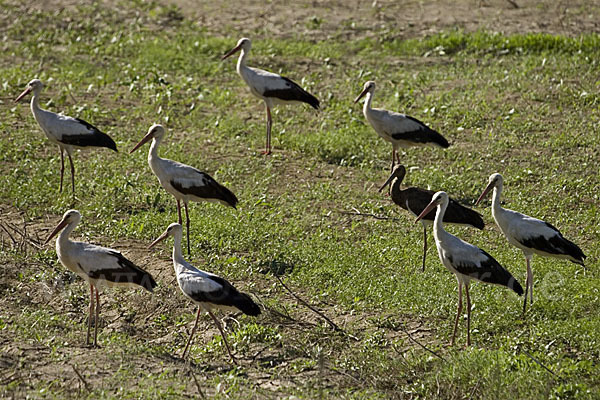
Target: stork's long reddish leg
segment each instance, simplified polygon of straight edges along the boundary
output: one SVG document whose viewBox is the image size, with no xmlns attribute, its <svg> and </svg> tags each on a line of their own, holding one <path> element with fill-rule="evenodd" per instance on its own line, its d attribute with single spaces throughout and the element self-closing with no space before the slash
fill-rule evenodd
<svg viewBox="0 0 600 400">
<path fill-rule="evenodd" d="M 92 315 L 94 314 L 94 295 L 93 286 L 90 282 L 90 304 L 89 308 L 88 327 L 86 341 L 86 345 L 89 345 L 92 319 Z"/>
<path fill-rule="evenodd" d="M 67 152 L 70 163 L 71 169 L 71 177 L 72 187 L 72 191 L 73 201 L 75 198 L 75 188 L 74 177 L 75 171 L 73 162 L 71 156 L 69 152 Z"/>
<path fill-rule="evenodd" d="M 59 149 L 61 158 L 60 180 L 60 185 L 59 192 L 62 192 L 63 186 L 64 168 L 64 157 L 63 150 L 59 145 Z"/>
<path fill-rule="evenodd" d="M 533 301 L 533 297 L 532 293 L 533 289 L 533 275 L 530 264 L 530 260 L 529 257 L 526 257 L 527 269 L 527 273 L 525 285 L 525 290 L 523 308 L 523 314 L 527 313 L 526 312 L 528 292 L 529 293 L 531 304 Z"/>
<path fill-rule="evenodd" d="M 199 317 L 202 309 L 203 308 L 199 307 L 197 312 L 197 316 L 192 330 L 189 338 L 185 347 L 184 351 L 182 355 L 182 358 L 185 358 L 186 353 L 190 344 L 192 340 L 192 338 L 197 328 Z"/>
<path fill-rule="evenodd" d="M 187 237 L 187 242 L 188 256 L 191 254 L 190 249 L 190 220 L 188 210 L 188 206 L 186 202 L 184 202 L 185 211 L 186 215 L 186 219 Z"/>
<path fill-rule="evenodd" d="M 227 351 L 229 354 L 234 364 L 237 364 L 236 360 L 232 353 L 231 352 L 226 336 L 222 328 L 220 323 L 216 317 L 211 313 L 213 312 L 208 311 L 209 314 L 217 326 L 221 334 L 225 344 Z"/>
<path fill-rule="evenodd" d="M 427 247 L 427 232 L 425 224 L 423 222 L 424 234 L 424 244 L 423 251 L 422 266 L 422 270 L 425 271 L 425 266 Z"/>
<path fill-rule="evenodd" d="M 95 319 L 94 340 L 94 347 L 97 347 L 97 336 L 99 321 L 99 317 L 100 303 L 98 290 L 99 289 L 95 288 L 96 296 Z"/>
<path fill-rule="evenodd" d="M 181 209 L 180 200 L 178 199 L 176 199 L 177 203 L 178 218 L 178 222 L 181 226 L 182 222 L 182 218 Z"/>
<path fill-rule="evenodd" d="M 467 305 L 467 346 L 470 346 L 471 341 L 470 340 L 470 323 L 471 305 L 469 291 L 469 285 L 467 282 L 465 285 L 465 290 Z"/>
<path fill-rule="evenodd" d="M 450 345 L 453 346 L 455 341 L 456 334 L 458 326 L 459 318 L 462 312 L 462 284 L 460 280 L 459 279 L 458 286 L 458 306 L 457 313 L 454 326 L 454 329 Z"/>
<path fill-rule="evenodd" d="M 267 104 L 266 106 L 267 120 L 267 131 L 266 144 L 266 148 L 264 154 L 267 155 L 271 154 L 271 136 L 272 118 L 270 108 Z"/>
</svg>

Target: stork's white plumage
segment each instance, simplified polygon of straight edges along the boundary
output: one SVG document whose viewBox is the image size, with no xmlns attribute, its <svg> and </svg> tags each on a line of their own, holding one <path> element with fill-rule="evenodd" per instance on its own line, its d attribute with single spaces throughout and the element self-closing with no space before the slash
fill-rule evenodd
<svg viewBox="0 0 600 400">
<path fill-rule="evenodd" d="M 509 243 L 522 250 L 526 259 L 527 269 L 525 296 L 522 312 L 526 311 L 528 290 L 531 302 L 533 302 L 533 274 L 530 263 L 534 253 L 543 256 L 565 259 L 583 266 L 586 256 L 576 244 L 564 238 L 560 231 L 552 225 L 546 222 L 509 209 L 501 208 L 500 198 L 503 187 L 503 177 L 498 173 L 494 173 L 489 178 L 488 184 L 477 201 L 476 206 L 493 188 L 492 207 L 492 214 L 496 223 L 507 239 Z"/>
<path fill-rule="evenodd" d="M 449 147 L 448 141 L 440 134 L 415 118 L 399 113 L 382 109 L 371 107 L 373 95 L 376 86 L 374 81 L 367 81 L 364 85 L 363 90 L 354 101 L 355 104 L 364 96 L 366 96 L 363 108 L 363 112 L 366 118 L 372 127 L 380 137 L 393 145 L 391 170 L 393 170 L 396 161 L 401 162 L 397 153 L 399 148 L 430 146 L 445 148 Z"/>
<path fill-rule="evenodd" d="M 459 318 L 462 311 L 462 289 L 464 285 L 467 303 L 467 345 L 470 345 L 470 318 L 471 304 L 469 294 L 469 284 L 471 279 L 494 284 L 505 286 L 513 290 L 519 295 L 523 295 L 523 289 L 517 280 L 489 254 L 483 250 L 458 238 L 444 230 L 443 223 L 443 218 L 449 203 L 449 197 L 445 192 L 441 191 L 434 194 L 431 201 L 417 218 L 415 222 L 419 221 L 429 213 L 433 208 L 437 207 L 434 223 L 434 236 L 440 259 L 443 265 L 456 275 L 458 282 L 458 307 L 451 344 L 452 346 L 455 339 Z"/>
<path fill-rule="evenodd" d="M 98 286 L 119 287 L 141 287 L 151 292 L 157 284 L 151 275 L 134 264 L 119 252 L 115 250 L 83 242 L 71 241 L 69 236 L 81 219 L 81 214 L 76 210 L 68 210 L 64 215 L 61 221 L 49 236 L 45 243 L 49 242 L 54 236 L 64 228 L 56 241 L 56 252 L 62 265 L 82 278 L 89 283 L 91 293 L 86 344 L 89 344 L 91 321 L 95 309 L 95 317 L 94 346 L 97 346 L 97 334 L 99 310 L 100 306 Z M 96 304 L 94 304 L 94 289 L 96 294 Z"/>
<path fill-rule="evenodd" d="M 179 222 L 182 223 L 181 208 L 180 202 L 183 201 L 186 214 L 187 240 L 188 254 L 190 254 L 190 247 L 189 234 L 190 222 L 188 208 L 188 201 L 202 202 L 202 201 L 218 203 L 235 208 L 238 200 L 231 191 L 219 183 L 208 174 L 188 165 L 159 157 L 157 151 L 165 133 L 164 127 L 156 123 L 150 127 L 147 134 L 135 146 L 130 152 L 130 154 L 152 139 L 152 143 L 148 155 L 148 162 L 151 169 L 165 190 L 176 198 Z"/>
<path fill-rule="evenodd" d="M 272 124 L 271 109 L 276 105 L 297 102 L 306 103 L 315 109 L 319 109 L 319 100 L 291 80 L 274 73 L 259 69 L 246 66 L 246 60 L 251 47 L 251 41 L 247 38 L 243 38 L 238 41 L 236 46 L 222 57 L 222 61 L 238 51 L 241 51 L 237 64 L 237 71 L 240 76 L 248 86 L 252 94 L 265 102 L 267 117 L 267 133 L 265 154 L 271 154 L 271 128 Z"/>
<path fill-rule="evenodd" d="M 64 170 L 64 152 L 66 152 L 70 161 L 71 171 L 71 177 L 73 197 L 75 192 L 74 173 L 74 166 L 71 156 L 74 149 L 80 149 L 90 147 L 105 147 L 117 151 L 116 145 L 112 138 L 84 120 L 67 116 L 42 109 L 39 104 L 39 96 L 43 86 L 42 82 L 38 79 L 33 79 L 28 83 L 27 87 L 15 100 L 16 103 L 29 93 L 33 92 L 31 103 L 31 109 L 34 117 L 50 141 L 58 145 L 61 157 L 60 184 L 60 190 L 62 193 Z"/>
<path fill-rule="evenodd" d="M 196 330 L 201 310 L 207 312 L 213 320 L 220 331 L 228 352 L 235 364 L 236 360 L 230 350 L 226 336 L 218 320 L 211 311 L 215 309 L 240 311 L 251 316 L 258 316 L 261 312 L 259 306 L 246 294 L 240 292 L 226 280 L 216 275 L 198 269 L 184 259 L 181 252 L 182 228 L 180 224 L 174 223 L 168 227 L 166 231 L 148 247 L 151 248 L 161 241 L 169 236 L 173 236 L 174 240 L 173 251 L 173 263 L 178 283 L 182 293 L 198 305 L 196 321 L 182 355 L 184 358 Z"/>
</svg>

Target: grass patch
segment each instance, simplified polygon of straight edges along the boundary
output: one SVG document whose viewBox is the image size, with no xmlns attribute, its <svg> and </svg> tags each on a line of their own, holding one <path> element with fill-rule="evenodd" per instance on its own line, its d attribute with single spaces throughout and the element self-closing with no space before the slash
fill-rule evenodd
<svg viewBox="0 0 600 400">
<path fill-rule="evenodd" d="M 1 82 L 5 94 L 0 101 L 0 205 L 3 230 L 0 246 L 0 335 L 3 353 L 0 395 L 7 397 L 170 398 L 204 395 L 233 398 L 296 396 L 300 398 L 598 398 L 599 328 L 598 223 L 598 141 L 597 62 L 598 35 L 564 36 L 532 33 L 508 35 L 483 31 L 449 30 L 418 39 L 363 35 L 349 42 L 337 34 L 324 41 L 296 34 L 279 38 L 261 28 L 247 34 L 254 40 L 249 63 L 299 80 L 322 100 L 323 109 L 317 113 L 305 107 L 278 108 L 273 117 L 273 157 L 259 156 L 265 134 L 264 110 L 236 75 L 233 59 L 221 63 L 220 56 L 234 45 L 241 33 L 226 26 L 218 36 L 176 7 L 154 2 L 78 5 L 49 12 L 2 0 L 4 37 Z M 422 232 L 411 217 L 374 190 L 386 179 L 391 148 L 376 136 L 353 101 L 368 78 L 378 82 L 373 105 L 408 113 L 442 132 L 453 145 L 448 149 L 410 149 L 400 156 L 409 170 L 405 184 L 445 191 L 471 205 L 495 171 L 505 175 L 505 206 L 550 221 L 588 254 L 587 270 L 559 260 L 533 258 L 536 302 L 525 320 L 520 317 L 520 299 L 508 291 L 480 284 L 473 284 L 473 348 L 447 348 L 457 301 L 455 278 L 439 264 L 431 238 L 426 273 L 420 271 Z M 33 76 L 45 82 L 41 106 L 91 121 L 115 138 L 120 153 L 98 150 L 75 153 L 77 208 L 84 215 L 74 237 L 117 248 L 156 276 L 159 286 L 155 294 L 108 289 L 103 295 L 101 349 L 83 348 L 88 297 L 86 285 L 59 266 L 53 247 L 39 246 L 67 208 L 73 207 L 69 190 L 59 195 L 59 154 L 41 132 L 26 105 L 11 103 Z M 228 278 L 267 306 L 259 319 L 243 318 L 228 324 L 228 338 L 242 364 L 230 367 L 218 332 L 205 317 L 191 350 L 190 364 L 178 359 L 193 324 L 195 308 L 175 287 L 169 244 L 150 252 L 144 248 L 177 218 L 174 199 L 161 188 L 146 163 L 147 146 L 132 155 L 126 154 L 154 122 L 164 124 L 168 131 L 159 154 L 199 167 L 233 190 L 241 200 L 237 211 L 209 203 L 191 205 L 192 264 Z M 480 208 L 488 224 L 483 232 L 453 227 L 450 231 L 490 252 L 519 279 L 524 280 L 525 260 L 495 229 L 488 205 Z M 335 320 L 349 335 L 338 334 L 283 290 L 274 275 L 278 274 L 303 298 Z M 311 30 L 327 24 L 317 17 L 307 22 Z M 353 214 L 357 211 L 390 218 L 386 221 Z M 405 332 L 444 359 L 417 346 Z M 89 384 L 88 389 L 74 373 L 74 366 Z M 9 229 L 28 227 L 27 236 Z M 38 371 L 36 376 L 23 376 L 24 369 Z"/>
</svg>

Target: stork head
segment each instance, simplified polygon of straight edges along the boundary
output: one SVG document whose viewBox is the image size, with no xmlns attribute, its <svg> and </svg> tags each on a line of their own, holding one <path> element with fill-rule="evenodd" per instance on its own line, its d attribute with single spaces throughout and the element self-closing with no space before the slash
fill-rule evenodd
<svg viewBox="0 0 600 400">
<path fill-rule="evenodd" d="M 495 187 L 502 188 L 503 183 L 503 179 L 502 175 L 498 173 L 495 173 L 489 176 L 488 184 L 478 199 L 475 205 L 478 205 L 485 196 Z"/>
<path fill-rule="evenodd" d="M 13 101 L 17 102 L 20 100 L 29 93 L 33 91 L 36 94 L 40 92 L 43 87 L 43 83 L 38 79 L 33 79 L 28 83 L 26 89 Z"/>
<path fill-rule="evenodd" d="M 149 249 L 153 247 L 160 242 L 165 239 L 169 236 L 178 236 L 181 238 L 183 231 L 182 225 L 177 223 L 173 223 L 168 226 L 168 227 L 160 236 L 149 245 Z"/>
<path fill-rule="evenodd" d="M 449 200 L 447 193 L 443 191 L 439 191 L 434 194 L 431 201 L 419 215 L 415 221 L 415 223 L 421 220 L 425 216 L 433 209 L 437 206 L 445 204 L 448 204 Z"/>
<path fill-rule="evenodd" d="M 242 50 L 247 53 L 251 48 L 251 42 L 249 38 L 241 38 L 237 43 L 235 47 L 225 54 L 222 58 L 222 60 L 223 60 L 229 57 L 239 51 Z"/>
<path fill-rule="evenodd" d="M 400 165 L 395 166 L 392 172 L 392 173 L 385 183 L 380 187 L 379 192 L 381 192 L 386 186 L 391 184 L 395 179 L 399 179 L 398 180 L 400 184 L 403 180 L 406 174 L 406 169 L 404 165 L 398 164 Z"/>
<path fill-rule="evenodd" d="M 55 235 L 68 225 L 75 224 L 79 223 L 81 216 L 80 212 L 76 210 L 72 209 L 65 212 L 62 219 L 56 227 L 52 232 L 44 243 L 45 244 L 49 242 Z"/>
<path fill-rule="evenodd" d="M 163 126 L 159 124 L 153 124 L 149 129 L 147 133 L 132 149 L 129 153 L 132 153 L 140 147 L 152 139 L 162 139 L 165 133 L 165 130 Z"/>
<path fill-rule="evenodd" d="M 362 92 L 358 95 L 354 101 L 354 103 L 356 103 L 364 96 L 368 93 L 373 93 L 376 85 L 374 81 L 368 81 L 364 84 Z"/>
</svg>

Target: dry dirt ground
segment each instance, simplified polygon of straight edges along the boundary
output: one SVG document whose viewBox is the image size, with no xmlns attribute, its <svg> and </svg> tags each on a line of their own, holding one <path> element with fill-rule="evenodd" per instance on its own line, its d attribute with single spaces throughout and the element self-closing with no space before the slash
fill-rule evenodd
<svg viewBox="0 0 600 400">
<path fill-rule="evenodd" d="M 326 40 L 331 37 L 352 38 L 373 36 L 385 29 L 391 37 L 419 37 L 455 27 L 471 31 L 481 29 L 510 33 L 539 32 L 562 34 L 570 36 L 585 32 L 598 32 L 600 28 L 600 1 L 469 0 L 409 1 L 319 1 L 268 1 L 256 0 L 230 1 L 160 0 L 179 7 L 182 14 L 195 20 L 210 33 L 218 35 L 222 26 L 228 26 L 242 34 L 260 27 L 273 36 L 285 36 L 299 31 L 316 40 Z M 9 204 L 0 204 L 0 252 L 17 250 L 24 255 L 16 263 L 0 265 L 0 307 L 5 324 L 10 324 L 23 310 L 41 308 L 66 315 L 81 324 L 86 319 L 87 288 L 81 280 L 61 271 L 56 271 L 60 278 L 53 281 L 17 280 L 8 271 L 16 268 L 44 279 L 44 270 L 59 268 L 54 263 L 40 256 L 43 241 L 57 220 L 57 216 L 49 216 L 42 220 L 32 220 Z M 59 354 L 50 354 L 49 346 L 38 347 L 14 342 L 9 335 L 0 334 L 0 385 L 9 385 L 14 381 L 56 381 L 55 387 L 67 396 L 75 396 L 87 387 L 105 387 L 110 379 L 109 370 L 117 370 L 125 362 L 117 355 L 107 355 L 100 351 L 91 351 L 82 344 L 85 332 L 75 332 L 70 338 L 73 347 L 60 346 Z M 104 333 L 126 333 L 136 338 L 143 338 L 154 344 L 178 343 L 180 349 L 186 341 L 186 331 L 169 328 L 170 324 L 152 323 L 153 330 L 145 328 L 149 321 L 154 321 L 164 307 L 180 308 L 183 313 L 193 313 L 193 308 L 177 293 L 175 285 L 158 289 L 160 296 L 149 296 L 142 292 L 126 295 L 120 291 L 113 291 L 103 296 L 102 328 Z M 280 310 L 266 310 L 264 318 L 270 323 L 281 327 L 289 339 L 282 349 L 251 348 L 240 360 L 242 364 L 256 363 L 277 366 L 291 362 L 295 357 L 303 357 L 301 342 L 315 326 L 322 325 L 320 318 L 302 306 L 275 280 L 264 280 L 263 287 L 255 286 L 250 292 L 260 296 L 278 296 L 283 304 Z M 309 369 L 275 379 L 270 376 L 254 376 L 257 387 L 267 390 L 289 387 L 320 374 L 324 384 L 355 384 L 356 377 L 343 375 L 324 366 L 317 369 Z M 117 244 L 120 249 L 127 248 L 126 255 L 142 264 L 159 280 L 169 282 L 173 277 L 166 251 L 159 258 L 146 249 L 147 243 L 129 242 Z M 192 373 L 188 365 L 179 359 L 164 353 L 156 353 L 151 363 L 143 354 L 133 362 L 150 373 L 160 373 L 161 363 L 156 363 L 156 358 L 169 365 L 172 374 L 189 377 Z M 202 381 L 231 369 L 226 357 L 216 353 L 214 363 L 206 368 L 206 375 L 188 380 L 186 391 L 196 396 L 198 388 L 193 380 Z M 342 315 L 333 305 L 322 303 L 317 307 L 328 315 L 336 315 L 333 321 L 342 327 L 368 320 L 368 316 Z M 196 336 L 195 344 L 207 343 L 218 331 L 205 319 Z M 48 0 L 32 3 L 32 7 L 51 10 L 62 7 L 70 7 L 77 3 L 70 0 Z M 419 320 L 407 324 L 408 331 L 418 340 L 432 334 L 421 328 Z M 93 238 L 105 245 L 115 245 L 98 238 Z M 128 304 L 124 307 L 115 307 L 125 299 Z M 339 179 L 353 179 L 340 173 Z M 57 329 L 70 330 L 69 325 Z M 67 287 L 70 295 L 63 294 Z"/>
<path fill-rule="evenodd" d="M 261 29 L 273 36 L 284 37 L 298 33 L 319 40 L 326 40 L 332 37 L 356 37 L 375 36 L 380 31 L 390 30 L 392 37 L 418 37 L 435 33 L 451 28 L 459 28 L 467 31 L 486 30 L 507 33 L 539 32 L 572 36 L 587 32 L 598 32 L 600 28 L 600 2 L 596 0 L 564 0 L 560 1 L 542 0 L 472 0 L 404 1 L 382 0 L 367 1 L 361 0 L 316 0 L 274 1 L 250 0 L 230 1 L 160 0 L 159 3 L 175 5 L 185 17 L 197 19 L 199 24 L 213 34 L 219 35 L 225 27 L 231 27 L 242 33 Z M 32 3 L 32 7 L 51 9 L 73 6 L 79 2 L 71 0 L 48 0 Z M 104 3 L 118 4 L 117 0 L 108 0 Z"/>
</svg>

